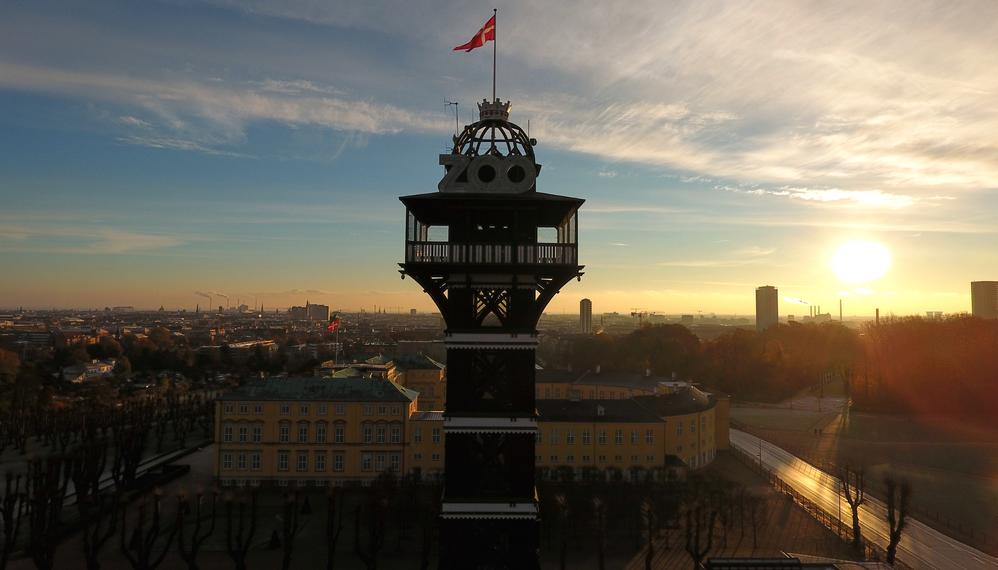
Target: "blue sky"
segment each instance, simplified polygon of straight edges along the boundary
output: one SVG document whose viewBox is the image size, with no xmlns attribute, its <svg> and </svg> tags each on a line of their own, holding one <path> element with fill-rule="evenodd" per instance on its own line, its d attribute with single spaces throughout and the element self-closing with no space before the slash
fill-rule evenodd
<svg viewBox="0 0 998 570">
<path fill-rule="evenodd" d="M 580 223 L 585 279 L 569 286 L 551 306 L 554 311 L 574 311 L 583 295 L 593 298 L 596 312 L 637 308 L 666 312 L 752 313 L 754 286 L 775 283 L 782 293 L 831 307 L 845 295 L 847 314 L 968 310 L 970 280 L 998 278 L 998 113 L 998 7 L 991 3 L 635 2 L 499 2 L 499 95 L 513 101 L 513 118 L 539 139 L 540 190 L 587 198 Z M 454 127 L 443 100 L 460 100 L 462 123 L 470 121 L 473 102 L 489 94 L 491 49 L 453 53 L 488 18 L 491 6 L 455 2 L 183 1 L 165 2 L 0 2 L 0 265 L 0 306 L 194 306 L 198 289 L 275 307 L 312 300 L 344 308 L 383 306 L 431 308 L 416 285 L 398 279 L 403 214 L 397 195 L 433 191 L 441 174 L 437 161 Z M 875 241 L 890 248 L 893 263 L 884 277 L 868 283 L 841 283 L 828 263 L 836 247 L 849 240 Z M 782 313 L 806 313 L 785 303 Z"/>
</svg>

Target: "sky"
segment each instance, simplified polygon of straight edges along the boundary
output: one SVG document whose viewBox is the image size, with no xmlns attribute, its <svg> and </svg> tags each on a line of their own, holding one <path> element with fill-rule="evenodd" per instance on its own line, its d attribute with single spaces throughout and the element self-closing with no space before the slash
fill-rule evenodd
<svg viewBox="0 0 998 570">
<path fill-rule="evenodd" d="M 538 139 L 538 191 L 582 197 L 579 252 L 586 276 L 564 287 L 548 311 L 575 312 L 582 297 L 593 299 L 594 311 L 753 314 L 755 286 L 772 284 L 785 296 L 832 308 L 843 298 L 845 315 L 969 311 L 969 281 L 998 279 L 998 4 L 992 2 L 685 2 L 498 1 L 498 95 L 513 102 L 512 119 Z M 269 308 L 316 301 L 347 310 L 380 307 L 431 310 L 433 305 L 411 280 L 399 280 L 405 217 L 397 196 L 435 191 L 455 118 L 444 100 L 458 101 L 461 123 L 472 122 L 473 103 L 491 94 L 491 48 L 453 53 L 490 17 L 492 5 L 463 2 L 334 2 L 323 0 L 212 0 L 63 2 L 0 0 L 0 307 L 204 306 L 198 290 Z M 891 260 L 882 277 L 846 283 L 832 262 L 842 243 L 874 242 Z M 784 300 L 780 314 L 807 314 L 809 308 Z"/>
</svg>

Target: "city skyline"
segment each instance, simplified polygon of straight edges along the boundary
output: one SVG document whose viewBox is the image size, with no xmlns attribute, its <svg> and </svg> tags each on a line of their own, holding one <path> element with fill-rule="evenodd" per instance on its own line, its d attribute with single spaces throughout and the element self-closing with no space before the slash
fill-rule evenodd
<svg viewBox="0 0 998 570">
<path fill-rule="evenodd" d="M 587 278 L 550 304 L 550 313 L 574 313 L 581 297 L 592 299 L 597 313 L 640 309 L 674 314 L 752 314 L 754 287 L 771 282 L 785 295 L 833 308 L 844 297 L 845 315 L 970 312 L 970 282 L 992 279 L 998 169 L 989 137 L 996 120 L 986 113 L 998 51 L 990 5 L 880 4 L 860 18 L 853 7 L 816 4 L 676 5 L 666 12 L 638 5 L 605 15 L 598 6 L 501 4 L 498 95 L 513 102 L 512 117 L 539 138 L 546 191 L 584 197 L 580 256 Z M 398 279 L 402 209 L 394 195 L 433 191 L 440 175 L 435 161 L 454 129 L 453 111 L 442 102 L 457 99 L 463 125 L 490 88 L 488 55 L 449 51 L 489 15 L 442 3 L 433 8 L 260 3 L 237 5 L 225 2 L 127 4 L 108 2 L 70 10 L 55 2 L 7 5 L 0 23 L 0 150 L 0 265 L 17 268 L 0 283 L 0 305 L 7 307 L 204 307 L 194 291 L 214 291 L 276 309 L 310 301 L 348 309 L 374 306 L 432 309 L 421 293 Z M 836 253 L 847 243 L 864 243 L 882 272 L 840 266 Z"/>
</svg>

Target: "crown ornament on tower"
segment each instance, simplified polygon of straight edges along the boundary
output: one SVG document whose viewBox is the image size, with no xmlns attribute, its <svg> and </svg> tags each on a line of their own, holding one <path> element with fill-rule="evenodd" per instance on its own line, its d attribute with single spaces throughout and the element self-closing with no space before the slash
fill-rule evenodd
<svg viewBox="0 0 998 570">
<path fill-rule="evenodd" d="M 511 108 L 511 102 L 502 102 L 498 97 L 494 101 L 490 102 L 485 98 L 478 106 L 480 113 L 480 121 L 491 120 L 497 120 L 508 121 Z"/>
</svg>

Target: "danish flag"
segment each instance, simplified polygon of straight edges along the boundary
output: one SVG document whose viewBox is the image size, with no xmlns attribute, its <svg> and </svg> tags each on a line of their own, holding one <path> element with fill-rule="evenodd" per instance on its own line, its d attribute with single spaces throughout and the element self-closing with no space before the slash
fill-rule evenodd
<svg viewBox="0 0 998 570">
<path fill-rule="evenodd" d="M 486 42 L 495 40 L 495 35 L 496 17 L 494 14 L 479 31 L 475 35 L 470 41 L 462 45 L 453 48 L 453 51 L 462 51 L 469 52 L 475 49 L 483 46 Z"/>
<path fill-rule="evenodd" d="M 340 324 L 340 318 L 338 314 L 334 313 L 329 322 L 327 329 L 328 332 L 331 333 L 338 331 Z"/>
</svg>

